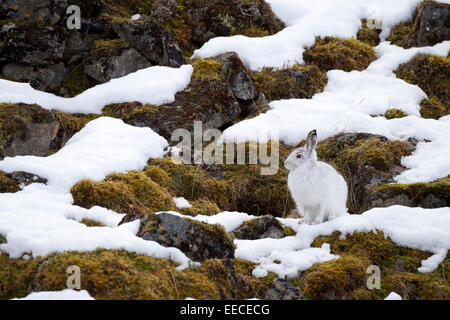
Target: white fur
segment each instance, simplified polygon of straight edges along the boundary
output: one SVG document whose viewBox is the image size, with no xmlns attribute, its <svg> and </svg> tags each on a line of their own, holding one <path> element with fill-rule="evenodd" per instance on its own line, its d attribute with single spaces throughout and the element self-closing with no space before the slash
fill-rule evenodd
<svg viewBox="0 0 450 320">
<path fill-rule="evenodd" d="M 331 220 L 338 216 L 347 214 L 346 204 L 348 187 L 346 182 L 342 176 L 331 166 L 323 162 L 317 161 L 317 156 L 315 148 L 318 139 L 314 130 L 308 136 L 306 147 L 297 149 L 291 153 L 285 162 L 285 166 L 290 172 L 288 176 L 288 185 L 291 195 L 295 202 L 298 210 L 303 216 L 306 223 L 311 224 L 317 224 L 327 220 Z M 300 152 L 301 158 L 296 157 Z"/>
</svg>

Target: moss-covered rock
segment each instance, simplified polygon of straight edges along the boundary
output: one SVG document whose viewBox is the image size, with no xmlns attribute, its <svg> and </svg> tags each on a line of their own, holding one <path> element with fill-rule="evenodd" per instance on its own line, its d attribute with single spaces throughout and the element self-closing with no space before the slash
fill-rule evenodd
<svg viewBox="0 0 450 320">
<path fill-rule="evenodd" d="M 177 265 L 169 260 L 165 259 L 158 259 L 121 250 L 107 250 L 100 249 L 91 252 L 68 251 L 63 253 L 53 253 L 44 257 L 11 259 L 6 253 L 0 253 L 0 299 L 7 299 L 26 296 L 32 291 L 55 291 L 67 289 L 67 267 L 74 265 L 78 266 L 82 274 L 81 279 L 81 288 L 88 291 L 94 298 L 101 299 L 126 300 L 124 299 L 149 300 L 184 299 L 188 297 L 207 300 L 216 299 L 247 299 L 256 297 L 263 298 L 271 284 L 276 277 L 272 272 L 266 278 L 254 278 L 251 273 L 256 264 L 237 259 L 235 261 L 228 259 L 212 259 L 204 261 L 200 267 L 194 266 L 182 271 L 176 269 Z"/>
<path fill-rule="evenodd" d="M 265 1 L 257 0 L 215 0 L 211 1 L 201 0 L 177 0 L 175 6 L 171 8 L 169 7 L 165 10 L 157 10 L 160 6 L 159 1 L 155 1 L 153 15 L 158 19 L 157 13 L 161 13 L 159 19 L 164 21 L 161 23 L 170 31 L 174 33 L 175 37 L 185 52 L 190 53 L 210 39 L 219 36 L 228 36 L 237 34 L 241 34 L 249 36 L 266 36 L 280 31 L 284 26 L 282 22 L 274 15 L 270 7 Z"/>
<path fill-rule="evenodd" d="M 295 65 L 294 67 L 285 69 L 275 70 L 272 68 L 265 68 L 260 71 L 253 71 L 251 74 L 252 79 L 256 88 L 265 94 L 270 101 L 276 100 L 295 98 L 310 98 L 315 94 L 323 91 L 324 88 L 327 83 L 327 78 L 324 72 L 322 72 L 316 65 L 306 66 Z"/>
<path fill-rule="evenodd" d="M 10 175 L 0 171 L 0 193 L 11 193 L 16 192 L 20 190 L 19 183 L 10 176 Z"/>
<path fill-rule="evenodd" d="M 359 213 L 365 211 L 366 205 L 367 190 L 372 186 L 393 182 L 392 177 L 404 170 L 401 166 L 401 157 L 409 155 L 415 146 L 410 142 L 396 141 L 389 141 L 383 136 L 361 133 L 351 134 L 340 134 L 319 143 L 316 149 L 318 153 L 319 158 L 328 162 L 335 166 L 338 170 L 345 178 L 349 187 L 349 195 L 347 205 L 351 213 Z"/>
<path fill-rule="evenodd" d="M 446 207 L 450 206 L 450 176 L 449 176 L 430 183 L 398 184 L 391 184 L 383 185 L 371 188 L 368 192 L 368 208 L 379 207 L 385 207 L 393 205 L 400 205 L 414 207 L 421 206 L 419 207 L 429 208 Z"/>
<path fill-rule="evenodd" d="M 363 19 L 365 20 L 360 21 L 362 22 L 362 28 L 358 31 L 356 39 L 365 43 L 371 46 L 377 46 L 380 42 L 379 34 L 381 33 L 381 29 L 373 28 L 369 27 L 368 24 L 367 20 Z"/>
<path fill-rule="evenodd" d="M 450 93 L 448 89 L 448 83 L 450 83 L 450 59 L 447 57 L 442 57 L 434 55 L 418 54 L 408 62 L 400 65 L 395 72 L 397 77 L 404 80 L 409 83 L 419 86 L 429 97 L 429 102 L 421 102 L 425 109 L 421 112 L 424 117 L 440 118 L 439 117 L 450 113 Z"/>
<path fill-rule="evenodd" d="M 388 119 L 402 118 L 407 116 L 407 114 L 403 111 L 399 109 L 390 109 L 386 111 L 384 115 L 385 118 Z"/>
<path fill-rule="evenodd" d="M 61 112 L 44 109 L 37 105 L 0 103 L 0 158 L 7 156 L 24 155 L 30 155 L 45 156 L 60 149 L 71 136 L 83 128 L 85 124 L 96 117 L 95 115 L 66 114 Z"/>
<path fill-rule="evenodd" d="M 120 213 L 135 214 L 150 214 L 158 211 L 169 210 L 175 208 L 172 198 L 166 189 L 153 182 L 144 172 L 131 171 L 127 173 L 121 173 L 109 175 L 104 181 L 97 182 L 89 180 L 83 180 L 73 186 L 71 192 L 74 199 L 74 204 L 86 208 L 90 208 L 96 205 L 110 209 Z"/>
<path fill-rule="evenodd" d="M 346 40 L 334 37 L 326 37 L 324 38 L 317 38 L 315 44 L 304 51 L 303 56 L 306 63 L 315 65 L 323 71 L 328 71 L 334 69 L 340 69 L 348 72 L 354 70 L 362 71 L 373 61 L 377 58 L 374 50 L 370 45 L 352 38 Z"/>
<path fill-rule="evenodd" d="M 140 225 L 137 236 L 147 240 L 155 241 L 166 247 L 175 247 L 181 250 L 188 256 L 195 261 L 204 261 L 208 259 L 230 259 L 234 258 L 234 245 L 231 237 L 227 234 L 222 226 L 215 224 L 209 224 L 195 220 L 181 217 L 165 212 L 155 215 L 142 215 L 130 217 L 126 216 L 122 222 L 128 222 L 134 219 L 140 219 Z"/>
<path fill-rule="evenodd" d="M 393 27 L 387 40 L 404 48 L 409 48 L 417 46 L 421 47 L 426 46 L 432 46 L 437 43 L 450 39 L 450 27 L 447 22 L 450 16 L 450 4 L 441 3 L 434 1 L 426 0 L 421 2 L 416 9 L 412 20 L 402 22 Z"/>
<path fill-rule="evenodd" d="M 266 215 L 261 217 L 247 221 L 231 233 L 231 235 L 238 239 L 254 240 L 258 239 L 269 238 L 282 238 L 286 236 L 285 230 L 281 224 L 277 219 L 270 215 Z"/>
<path fill-rule="evenodd" d="M 343 239 L 338 231 L 329 236 L 322 236 L 313 241 L 313 246 L 319 247 L 324 243 L 330 243 L 332 253 L 339 255 L 339 259 L 317 264 L 303 273 L 300 278 L 295 280 L 299 285 L 306 297 L 320 299 L 328 298 L 341 299 L 384 299 L 390 292 L 395 291 L 405 299 L 450 299 L 450 288 L 448 284 L 449 273 L 448 269 L 449 257 L 440 265 L 436 271 L 429 273 L 418 273 L 417 268 L 421 266 L 421 261 L 428 258 L 432 254 L 417 250 L 398 246 L 379 231 L 375 233 L 356 233 L 348 235 Z M 381 289 L 368 290 L 366 283 L 367 279 L 371 274 L 366 272 L 367 268 L 372 265 L 380 266 L 381 272 Z"/>
</svg>

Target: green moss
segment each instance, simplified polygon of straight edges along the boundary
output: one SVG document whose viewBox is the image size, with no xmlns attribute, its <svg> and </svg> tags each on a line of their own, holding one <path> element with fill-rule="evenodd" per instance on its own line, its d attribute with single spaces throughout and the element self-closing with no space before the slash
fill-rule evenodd
<svg viewBox="0 0 450 320">
<path fill-rule="evenodd" d="M 304 51 L 303 56 L 306 63 L 315 65 L 324 71 L 335 69 L 347 71 L 357 70 L 361 71 L 365 69 L 372 61 L 376 60 L 375 50 L 370 45 L 354 39 L 348 39 L 344 40 L 339 38 L 329 37 L 322 38 L 317 38 L 314 45 Z"/>
<path fill-rule="evenodd" d="M 362 22 L 362 28 L 358 31 L 356 39 L 369 45 L 374 47 L 378 45 L 380 41 L 379 36 L 380 32 L 381 34 L 381 29 L 377 29 L 369 28 L 367 25 L 367 20 L 363 19 L 365 20 L 360 21 Z"/>
<path fill-rule="evenodd" d="M 0 171 L 0 193 L 11 193 L 15 192 L 20 191 L 20 188 L 18 184 L 15 180 L 11 178 L 6 174 L 5 173 Z"/>
<path fill-rule="evenodd" d="M 2 103 L 1 103 L 0 104 L 0 157 L 1 155 L 1 150 L 7 147 L 9 143 L 12 139 L 18 139 L 24 141 L 28 139 L 29 130 L 30 123 L 48 123 L 56 120 L 56 116 L 51 112 L 36 105 Z"/>
<path fill-rule="evenodd" d="M 209 216 L 217 214 L 221 212 L 221 211 L 218 206 L 214 203 L 208 200 L 203 199 L 199 199 L 191 202 L 192 207 L 180 209 L 181 213 L 192 216 L 203 215 Z"/>
<path fill-rule="evenodd" d="M 390 109 L 386 111 L 384 115 L 385 118 L 388 119 L 402 118 L 407 116 L 407 114 L 403 111 L 399 109 Z"/>
<path fill-rule="evenodd" d="M 215 165 L 210 167 L 203 167 L 183 164 L 177 165 L 169 159 L 156 159 L 149 162 L 148 167 L 158 167 L 164 170 L 169 176 L 169 181 L 165 180 L 166 186 L 172 195 L 181 196 L 190 201 L 204 199 L 214 203 L 222 210 L 248 212 L 257 215 L 271 214 L 275 216 L 281 216 L 292 209 L 294 205 L 287 189 L 287 172 L 283 164 L 285 158 L 290 153 L 290 148 L 280 145 L 274 153 L 280 152 L 279 167 L 277 174 L 271 175 L 261 175 L 262 165 L 232 164 Z M 257 151 L 261 146 L 246 143 L 245 147 L 247 163 L 248 163 L 250 148 Z M 272 151 L 270 143 L 267 148 L 269 155 Z M 235 146 L 234 154 L 236 158 L 237 146 Z"/>
<path fill-rule="evenodd" d="M 99 39 L 101 40 L 96 40 L 94 43 L 94 55 L 103 56 L 107 56 L 107 57 L 111 56 L 118 55 L 122 52 L 123 49 L 129 48 L 129 46 L 128 42 L 122 39 L 105 39 L 107 40 Z"/>
<path fill-rule="evenodd" d="M 422 111 L 423 115 L 427 117 L 436 118 L 450 113 L 450 96 L 448 88 L 448 83 L 450 83 L 450 59 L 447 57 L 442 57 L 434 55 L 418 54 L 410 60 L 410 61 L 399 66 L 395 73 L 397 77 L 404 80 L 409 83 L 419 86 L 428 96 L 430 100 L 429 102 L 422 101 L 423 110 Z"/>
<path fill-rule="evenodd" d="M 158 185 L 142 172 L 130 171 L 127 173 L 121 173 L 109 175 L 104 181 L 97 182 L 89 180 L 83 180 L 72 187 L 71 192 L 74 199 L 74 204 L 82 207 L 89 208 L 96 205 L 111 209 L 119 213 L 136 214 L 149 214 L 158 211 L 170 210 L 174 208 L 174 204 L 171 196 L 166 189 Z"/>
<path fill-rule="evenodd" d="M 92 219 L 84 218 L 81 221 L 81 223 L 89 227 L 103 227 L 106 226 L 102 223 Z"/>
<path fill-rule="evenodd" d="M 446 177 L 433 182 L 427 183 L 401 184 L 389 184 L 380 186 L 375 188 L 376 191 L 382 193 L 405 194 L 411 199 L 415 202 L 419 203 L 425 199 L 429 194 L 432 194 L 439 198 L 445 200 L 448 206 L 450 206 L 450 176 Z"/>
<path fill-rule="evenodd" d="M 305 66 L 295 65 L 293 68 L 276 70 L 272 68 L 264 68 L 260 71 L 255 71 L 251 72 L 251 77 L 254 84 L 257 89 L 265 94 L 270 101 L 291 98 L 310 98 L 315 94 L 322 91 L 327 83 L 327 78 L 325 73 L 315 66 Z M 294 76 L 299 73 L 306 75 L 306 81 L 298 81 Z"/>
<path fill-rule="evenodd" d="M 420 104 L 420 113 L 423 118 L 439 119 L 441 117 L 450 114 L 450 107 L 449 105 L 445 106 L 442 102 L 435 98 L 436 97 L 430 96 L 428 101 L 426 98 L 422 100 Z"/>
<path fill-rule="evenodd" d="M 197 59 L 192 62 L 192 65 L 194 69 L 191 79 L 191 81 L 218 80 L 224 80 L 224 77 L 222 69 L 222 64 L 216 60 L 208 58 L 209 59 Z"/>
<path fill-rule="evenodd" d="M 97 299 L 184 299 L 188 297 L 199 299 L 216 299 L 220 298 L 215 282 L 207 277 L 206 273 L 196 268 L 182 271 L 177 270 L 175 264 L 166 259 L 157 259 L 120 250 L 98 250 L 91 252 L 79 252 L 75 251 L 51 254 L 45 257 L 34 259 L 10 259 L 4 252 L 0 257 L 0 299 L 24 296 L 35 287 L 40 291 L 53 291 L 65 289 L 68 275 L 66 271 L 69 266 L 75 265 L 81 269 L 81 287 Z"/>
<path fill-rule="evenodd" d="M 320 264 L 316 264 L 302 275 L 299 282 L 304 294 L 309 298 L 324 298 L 333 291 L 338 298 L 353 299 L 383 299 L 392 291 L 399 293 L 403 298 L 412 299 L 449 299 L 450 295 L 448 264 L 448 257 L 439 267 L 436 271 L 424 274 L 418 272 L 417 268 L 421 266 L 421 261 L 430 257 L 431 253 L 399 246 L 392 242 L 389 238 L 385 238 L 382 232 L 378 231 L 377 233 L 356 233 L 348 235 L 342 240 L 338 231 L 329 236 L 321 236 L 314 241 L 312 246 L 319 247 L 325 243 L 329 243 L 333 254 L 341 255 L 341 258 Z M 365 271 L 371 265 L 378 265 L 381 270 L 381 289 L 369 290 L 366 285 L 366 279 L 371 275 Z"/>
<path fill-rule="evenodd" d="M 67 89 L 69 97 L 72 97 L 77 95 L 94 86 L 95 82 L 85 75 L 84 70 L 84 64 L 79 64 L 74 66 L 70 66 L 68 70 L 69 72 L 68 76 L 62 81 L 62 87 Z"/>
<path fill-rule="evenodd" d="M 415 29 L 413 21 L 403 22 L 398 24 L 393 27 L 389 36 L 386 40 L 391 42 L 393 44 L 400 46 L 404 48 L 410 48 L 417 45 L 417 41 L 415 37 Z"/>
<path fill-rule="evenodd" d="M 296 232 L 290 227 L 284 227 L 284 231 L 286 236 L 295 236 L 296 234 Z"/>
<path fill-rule="evenodd" d="M 277 277 L 275 273 L 269 272 L 266 277 L 258 278 L 254 277 L 252 274 L 253 269 L 258 265 L 255 263 L 237 258 L 235 258 L 235 270 L 237 275 L 243 276 L 248 284 L 248 291 L 244 292 L 245 295 L 241 299 L 246 299 L 255 298 L 264 299 L 266 293 L 271 286 L 273 282 Z"/>
<path fill-rule="evenodd" d="M 355 289 L 361 287 L 365 284 L 366 274 L 366 268 L 367 262 L 357 257 L 344 255 L 337 259 L 314 265 L 304 273 L 299 282 L 302 293 L 309 299 L 321 300 L 326 299 L 350 299 L 355 298 L 352 294 Z"/>
<path fill-rule="evenodd" d="M 349 188 L 349 195 L 347 205 L 351 213 L 360 213 L 366 210 L 366 205 L 365 200 L 366 194 L 365 188 L 372 174 L 385 179 L 392 179 L 392 173 L 396 166 L 401 166 L 401 157 L 411 155 L 407 147 L 407 142 L 401 141 L 390 141 L 382 137 L 360 133 L 351 137 L 341 134 L 323 141 L 319 143 L 316 149 L 318 154 L 319 159 L 324 160 L 336 167 L 346 180 Z"/>
</svg>

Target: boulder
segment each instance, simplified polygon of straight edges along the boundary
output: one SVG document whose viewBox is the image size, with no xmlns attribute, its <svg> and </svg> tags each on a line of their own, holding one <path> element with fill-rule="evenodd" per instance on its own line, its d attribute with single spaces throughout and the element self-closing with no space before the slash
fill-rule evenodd
<svg viewBox="0 0 450 320">
<path fill-rule="evenodd" d="M 84 73 L 99 83 L 107 82 L 112 79 L 121 77 L 141 69 L 152 66 L 150 62 L 133 48 L 126 48 L 128 49 L 123 49 L 120 55 L 97 57 L 92 59 L 84 64 Z"/>
<path fill-rule="evenodd" d="M 174 67 L 178 67 L 185 63 L 184 55 L 177 43 L 172 34 L 168 32 L 158 23 L 156 21 L 149 18 L 128 22 L 115 22 L 112 27 L 119 37 L 125 40 L 141 54 L 147 58 L 152 64 L 157 65 Z"/>
<path fill-rule="evenodd" d="M 246 69 L 244 65 L 235 52 L 229 52 L 224 54 L 223 54 L 216 57 L 217 60 L 222 63 L 222 69 L 224 73 L 226 79 L 230 85 L 233 92 L 236 98 L 242 100 L 250 100 L 254 99 L 258 96 L 258 92 L 254 86 L 250 76 Z"/>
<path fill-rule="evenodd" d="M 283 226 L 280 223 L 276 218 L 270 215 L 265 215 L 256 219 L 248 221 L 231 233 L 235 238 L 240 239 L 253 240 L 267 238 L 274 238 L 278 239 L 286 236 Z"/>
<path fill-rule="evenodd" d="M 54 64 L 62 60 L 65 46 L 65 42 L 62 30 L 56 27 L 45 27 L 26 25 L 18 25 L 11 23 L 9 24 L 4 24 L 0 26 L 0 47 L 2 47 L 0 55 L 0 61 L 22 63 L 33 65 L 33 66 Z"/>
<path fill-rule="evenodd" d="M 150 215 L 127 217 L 123 222 L 138 218 L 140 219 L 140 227 L 137 236 L 147 240 L 155 241 L 166 247 L 175 247 L 179 249 L 196 261 L 202 261 L 215 258 L 219 259 L 230 258 L 234 258 L 234 247 L 233 242 L 226 232 L 221 227 L 183 218 L 172 214 L 163 212 L 157 215 Z"/>
<path fill-rule="evenodd" d="M 51 24 L 62 23 L 66 21 L 66 11 L 68 6 L 73 5 L 79 6 L 83 17 L 90 17 L 98 14 L 103 4 L 101 0 L 52 0 L 48 1 L 34 0 L 21 0 L 20 5 L 18 0 L 4 0 L 0 5 L 0 13 L 9 19 L 17 21 L 22 21 Z"/>
<path fill-rule="evenodd" d="M 289 281 L 280 279 L 275 279 L 271 288 L 267 292 L 264 299 L 267 300 L 306 300 L 306 299 L 299 288 L 293 286 Z"/>
<path fill-rule="evenodd" d="M 433 1 L 424 1 L 419 10 L 419 12 L 416 18 L 417 34 L 417 42 L 419 46 L 432 46 L 437 43 L 448 40 L 450 40 L 450 4 L 444 3 L 440 3 Z"/>
</svg>

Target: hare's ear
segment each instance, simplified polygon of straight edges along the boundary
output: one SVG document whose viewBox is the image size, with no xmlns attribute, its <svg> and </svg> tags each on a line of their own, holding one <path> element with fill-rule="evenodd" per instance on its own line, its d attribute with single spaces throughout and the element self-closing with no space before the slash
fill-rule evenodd
<svg viewBox="0 0 450 320">
<path fill-rule="evenodd" d="M 311 130 L 313 131 L 310 131 L 307 137 L 306 144 L 306 150 L 310 153 L 313 151 L 317 144 L 317 134 L 316 130 Z"/>
</svg>

